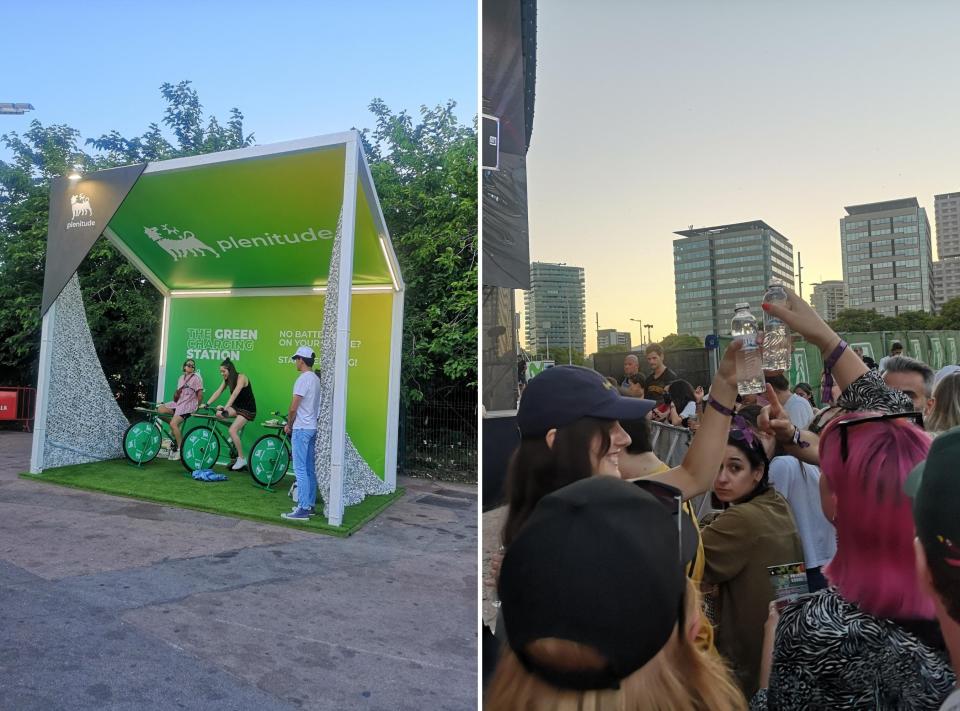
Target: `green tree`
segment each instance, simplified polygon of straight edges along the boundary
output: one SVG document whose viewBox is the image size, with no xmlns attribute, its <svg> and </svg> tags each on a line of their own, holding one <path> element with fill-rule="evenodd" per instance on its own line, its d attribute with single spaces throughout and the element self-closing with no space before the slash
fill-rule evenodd
<svg viewBox="0 0 960 711">
<path fill-rule="evenodd" d="M 665 351 L 695 348 L 703 348 L 704 344 L 703 340 L 693 335 L 684 335 L 670 334 L 663 339 L 660 344 Z"/>
<path fill-rule="evenodd" d="M 254 137 L 243 133 L 243 115 L 235 108 L 225 129 L 211 116 L 204 128 L 202 106 L 189 80 L 175 84 L 163 84 L 160 91 L 167 104 L 162 122 L 176 134 L 175 145 L 166 140 L 154 122 L 140 138 L 125 139 L 115 131 L 85 142 L 98 152 L 90 155 L 81 149 L 79 131 L 64 125 L 44 126 L 36 119 L 22 136 L 14 132 L 2 136 L 3 144 L 14 153 L 11 162 L 0 162 L 0 383 L 29 384 L 35 382 L 39 348 L 40 308 L 45 258 L 50 180 L 78 163 L 91 171 L 131 163 L 251 146 Z M 103 238 L 97 242 L 79 269 L 89 325 L 104 371 L 122 406 L 127 410 L 153 390 L 157 371 L 157 324 L 160 318 L 161 297 L 154 287 Z"/>
<path fill-rule="evenodd" d="M 933 330 L 939 328 L 939 321 L 937 317 L 932 314 L 920 311 L 910 311 L 899 314 L 895 319 L 896 325 L 892 330 Z"/>
<path fill-rule="evenodd" d="M 568 355 L 569 349 L 565 347 L 555 347 L 551 346 L 549 353 L 549 360 L 553 360 L 558 365 L 565 365 L 572 361 L 572 365 L 584 365 L 585 361 L 585 357 L 583 353 L 575 349 Z M 546 350 L 536 356 L 533 360 L 547 360 Z"/>
<path fill-rule="evenodd" d="M 946 302 L 942 308 L 937 319 L 937 328 L 947 330 L 960 330 L 960 296 Z"/>
<path fill-rule="evenodd" d="M 405 113 L 393 114 L 380 99 L 369 105 L 377 127 L 361 132 L 384 212 L 407 283 L 403 365 L 404 394 L 409 400 L 421 399 L 426 386 L 461 387 L 476 384 L 477 194 L 476 127 L 459 126 L 451 103 L 431 109 L 422 107 L 418 123 Z M 160 86 L 166 106 L 161 124 L 174 136 L 169 141 L 155 122 L 141 136 L 128 139 L 115 130 L 85 142 L 94 152 L 82 151 L 80 133 L 66 125 L 44 126 L 35 120 L 22 136 L 12 132 L 1 139 L 14 155 L 9 163 L 0 161 L 0 384 L 29 384 L 35 382 L 39 347 L 40 307 L 45 257 L 49 182 L 75 163 L 95 169 L 245 147 L 253 144 L 253 134 L 245 134 L 242 113 L 234 108 L 225 127 L 214 117 L 205 118 L 199 97 L 188 81 Z M 159 293 L 105 240 L 98 241 L 79 270 L 91 330 L 105 373 L 124 407 L 129 407 L 153 389 L 157 371 L 157 327 L 161 305 Z"/>
<path fill-rule="evenodd" d="M 839 312 L 836 318 L 829 323 L 836 332 L 864 332 L 890 330 L 896 330 L 896 322 L 893 318 L 881 315 L 874 310 L 846 309 Z"/>
<path fill-rule="evenodd" d="M 476 127 L 461 126 L 453 112 L 455 102 L 432 108 L 422 106 L 417 123 L 407 112 L 393 113 L 380 98 L 368 106 L 376 119 L 374 128 L 360 131 L 406 284 L 403 367 L 404 394 L 409 400 L 418 401 L 432 388 L 459 388 L 466 384 L 475 392 L 477 377 L 477 166 Z"/>
</svg>

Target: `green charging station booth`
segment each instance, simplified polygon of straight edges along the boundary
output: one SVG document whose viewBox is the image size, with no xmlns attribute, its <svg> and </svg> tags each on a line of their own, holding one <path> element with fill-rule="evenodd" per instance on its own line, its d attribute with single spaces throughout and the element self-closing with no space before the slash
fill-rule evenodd
<svg viewBox="0 0 960 711">
<path fill-rule="evenodd" d="M 42 472 L 47 431 L 57 298 L 94 242 L 102 234 L 143 274 L 163 295 L 157 401 L 171 400 L 184 359 L 193 358 L 204 383 L 204 399 L 220 385 L 219 363 L 228 356 L 251 381 L 258 405 L 257 422 L 247 425 L 243 438 L 245 450 L 265 431 L 259 425 L 274 410 L 287 413 L 297 373 L 289 357 L 300 345 L 309 345 L 318 355 L 317 369 L 333 369 L 328 523 L 339 526 L 343 513 L 344 457 L 349 443 L 392 493 L 396 488 L 396 476 L 404 284 L 358 133 L 352 132 L 94 172 L 77 180 L 56 179 L 52 187 L 40 365 L 31 471 Z M 328 300 L 335 300 L 334 323 L 327 324 L 327 343 L 324 347 L 324 312 Z"/>
</svg>

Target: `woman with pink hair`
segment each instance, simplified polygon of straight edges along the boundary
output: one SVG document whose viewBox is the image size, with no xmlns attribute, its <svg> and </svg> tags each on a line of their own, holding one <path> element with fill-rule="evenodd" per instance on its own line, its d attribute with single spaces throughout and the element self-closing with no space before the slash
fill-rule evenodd
<svg viewBox="0 0 960 711">
<path fill-rule="evenodd" d="M 931 442 L 907 396 L 886 386 L 804 302 L 791 293 L 786 306 L 764 304 L 764 308 L 821 348 L 827 373 L 826 389 L 836 377 L 847 413 L 833 419 L 820 435 L 821 495 L 824 513 L 837 530 L 837 553 L 824 572 L 831 587 L 787 605 L 778 615 L 773 608 L 767 624 L 760 690 L 750 706 L 756 709 L 935 709 L 952 690 L 955 679 L 933 611 L 932 600 L 922 591 L 917 580 L 913 548 L 914 528 L 910 502 L 902 487 L 911 469 L 925 458 Z"/>
</svg>

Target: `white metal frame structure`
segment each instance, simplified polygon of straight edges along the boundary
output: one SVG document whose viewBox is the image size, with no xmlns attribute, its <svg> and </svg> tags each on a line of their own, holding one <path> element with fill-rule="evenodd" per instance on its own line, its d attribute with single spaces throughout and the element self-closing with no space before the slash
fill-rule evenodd
<svg viewBox="0 0 960 711">
<path fill-rule="evenodd" d="M 384 478 L 391 491 L 396 490 L 396 482 L 403 308 L 405 287 L 367 161 L 357 131 L 150 163 L 142 174 L 184 170 L 217 163 L 241 161 L 339 146 L 345 146 L 343 205 L 335 362 L 331 475 L 331 493 L 328 505 L 328 523 L 341 526 L 343 517 L 343 468 L 346 434 L 347 384 L 351 303 L 353 294 L 389 292 L 393 294 L 388 389 L 388 413 Z M 161 397 L 166 372 L 168 335 L 172 299 L 183 297 L 206 297 L 210 298 L 295 295 L 325 293 L 326 287 L 300 287 L 170 290 L 153 271 L 108 227 L 103 234 L 159 290 L 163 297 L 157 398 Z M 357 205 L 361 188 L 366 196 L 392 283 L 380 285 L 352 285 Z M 57 310 L 55 303 L 43 317 L 35 425 L 31 456 L 31 473 L 39 473 L 42 468 L 52 350 L 49 343 Z"/>
</svg>

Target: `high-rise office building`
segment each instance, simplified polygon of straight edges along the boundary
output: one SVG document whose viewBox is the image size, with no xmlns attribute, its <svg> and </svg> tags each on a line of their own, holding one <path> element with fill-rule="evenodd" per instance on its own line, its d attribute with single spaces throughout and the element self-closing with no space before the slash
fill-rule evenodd
<svg viewBox="0 0 960 711">
<path fill-rule="evenodd" d="M 765 291 L 772 279 L 779 279 L 792 289 L 794 282 L 794 266 L 792 245 L 787 238 L 761 220 L 749 222 L 694 229 L 674 232 L 682 238 L 674 241 L 674 275 L 678 334 L 702 337 L 709 334 L 729 334 L 735 303 L 748 302 L 758 318 L 762 318 L 759 306 Z"/>
<path fill-rule="evenodd" d="M 846 308 L 844 282 L 840 280 L 828 280 L 813 285 L 813 292 L 811 298 L 811 303 L 818 314 L 827 322 L 834 320 L 839 312 Z"/>
<path fill-rule="evenodd" d="M 947 257 L 960 256 L 960 192 L 936 195 L 934 208 L 935 212 L 937 253 L 940 260 Z"/>
<path fill-rule="evenodd" d="M 935 307 L 938 311 L 947 301 L 960 296 L 960 192 L 935 195 L 935 218 L 938 261 L 933 263 L 933 274 Z"/>
<path fill-rule="evenodd" d="M 945 303 L 960 296 L 960 256 L 951 256 L 933 262 L 934 303 L 937 311 L 941 309 Z"/>
<path fill-rule="evenodd" d="M 625 347 L 629 351 L 632 347 L 632 337 L 630 332 L 621 332 L 614 329 L 602 329 L 597 331 L 598 346 L 598 350 L 612 346 L 620 346 Z"/>
<path fill-rule="evenodd" d="M 572 348 L 575 352 L 585 353 L 585 280 L 583 268 L 559 264 L 533 262 L 530 266 L 530 289 L 524 293 L 525 315 L 525 339 L 528 350 L 545 353 L 547 348 Z"/>
<path fill-rule="evenodd" d="M 932 252 L 930 226 L 925 212 L 915 197 L 846 207 L 847 216 L 840 220 L 843 271 L 848 308 L 874 310 L 881 314 L 893 316 L 909 311 L 933 312 L 934 294 L 932 274 Z"/>
</svg>

